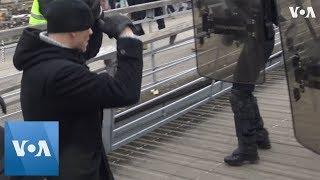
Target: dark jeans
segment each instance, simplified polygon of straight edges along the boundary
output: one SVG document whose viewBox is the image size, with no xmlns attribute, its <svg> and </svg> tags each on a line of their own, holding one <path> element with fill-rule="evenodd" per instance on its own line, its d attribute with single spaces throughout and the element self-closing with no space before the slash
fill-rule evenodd
<svg viewBox="0 0 320 180">
<path fill-rule="evenodd" d="M 146 11 L 138 11 L 140 12 L 135 12 L 131 13 L 131 19 L 135 21 L 144 19 L 146 15 Z M 156 0 L 129 0 L 127 1 L 129 5 L 130 6 L 145 3 L 152 2 Z M 143 29 L 141 24 L 136 24 L 135 26 L 138 31 L 139 32 L 135 32 L 137 33 L 135 34 L 140 36 L 145 34 L 145 33 Z M 159 30 L 165 28 L 165 23 L 163 18 L 161 19 L 156 20 L 158 25 L 158 28 Z M 163 12 L 163 8 L 161 7 L 157 7 L 159 8 L 155 8 L 154 11 L 155 16 L 160 16 L 164 14 Z"/>
</svg>

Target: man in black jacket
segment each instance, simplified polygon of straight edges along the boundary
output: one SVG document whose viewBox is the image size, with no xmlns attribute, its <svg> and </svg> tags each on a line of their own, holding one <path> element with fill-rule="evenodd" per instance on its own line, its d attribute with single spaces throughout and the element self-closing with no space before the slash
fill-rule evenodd
<svg viewBox="0 0 320 180">
<path fill-rule="evenodd" d="M 23 71 L 21 83 L 21 103 L 24 120 L 41 121 L 59 121 L 59 140 L 60 148 L 59 177 L 45 177 L 49 180 L 112 180 L 113 176 L 110 170 L 103 145 L 101 134 L 102 122 L 102 109 L 131 105 L 138 102 L 140 94 L 142 74 L 142 42 L 134 36 L 132 31 L 133 25 L 127 17 L 118 15 L 95 20 L 88 6 L 82 0 L 56 0 L 49 4 L 46 15 L 47 21 L 47 33 L 34 29 L 29 28 L 25 30 L 18 43 L 13 61 L 16 68 Z M 117 38 L 117 46 L 118 70 L 114 77 L 110 77 L 107 73 L 98 74 L 91 72 L 85 64 L 86 58 L 84 52 L 90 51 L 89 39 L 92 32 L 91 28 L 94 23 L 111 38 Z M 12 179 L 37 179 L 34 177 L 15 177 Z"/>
</svg>

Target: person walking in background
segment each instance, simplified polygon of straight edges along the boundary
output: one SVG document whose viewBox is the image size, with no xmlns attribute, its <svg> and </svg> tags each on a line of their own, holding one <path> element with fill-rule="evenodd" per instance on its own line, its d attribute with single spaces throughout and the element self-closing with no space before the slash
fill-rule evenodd
<svg viewBox="0 0 320 180">
<path fill-rule="evenodd" d="M 140 11 L 131 13 L 131 18 L 132 20 L 137 21 L 144 19 L 146 16 L 146 11 L 144 10 L 145 11 Z M 141 4 L 157 1 L 155 0 L 127 0 L 129 6 Z M 145 33 L 141 24 L 137 24 L 135 25 L 137 30 L 136 35 L 140 36 L 145 34 Z M 158 25 L 158 30 L 163 29 L 167 26 L 165 26 L 165 22 L 163 18 L 161 18 L 157 20 L 156 21 Z M 163 13 L 163 8 L 161 7 L 159 7 L 154 9 L 154 13 L 155 17 L 160 16 L 161 16 L 165 13 Z M 169 43 L 172 44 L 173 44 L 176 38 L 176 35 L 174 35 L 170 37 Z M 147 49 L 147 45 L 144 45 L 144 49 Z"/>
</svg>

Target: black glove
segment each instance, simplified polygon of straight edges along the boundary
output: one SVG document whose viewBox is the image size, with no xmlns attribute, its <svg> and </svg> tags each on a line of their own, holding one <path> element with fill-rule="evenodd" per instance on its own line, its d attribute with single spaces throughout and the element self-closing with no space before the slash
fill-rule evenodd
<svg viewBox="0 0 320 180">
<path fill-rule="evenodd" d="M 100 0 L 83 0 L 89 7 L 91 9 L 93 16 L 95 19 L 96 20 L 100 18 L 102 14 L 103 14 L 102 9 L 100 5 Z"/>
<path fill-rule="evenodd" d="M 134 31 L 135 28 L 132 22 L 127 16 L 121 15 L 110 15 L 112 16 L 107 16 L 102 18 L 98 20 L 98 26 L 102 32 L 106 33 L 109 37 L 109 38 L 113 38 L 118 39 L 119 36 L 126 27 L 129 27 Z"/>
</svg>

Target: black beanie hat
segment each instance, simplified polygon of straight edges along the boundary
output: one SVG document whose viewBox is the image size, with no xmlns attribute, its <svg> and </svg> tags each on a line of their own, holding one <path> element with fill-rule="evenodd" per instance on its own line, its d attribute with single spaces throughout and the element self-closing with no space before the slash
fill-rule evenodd
<svg viewBox="0 0 320 180">
<path fill-rule="evenodd" d="M 93 25 L 94 19 L 91 11 L 87 4 L 81 0 L 55 0 L 51 2 L 47 6 L 46 10 L 47 28 L 47 32 L 50 33 L 55 33 L 72 32 L 81 31 L 85 30 L 89 28 Z"/>
</svg>

